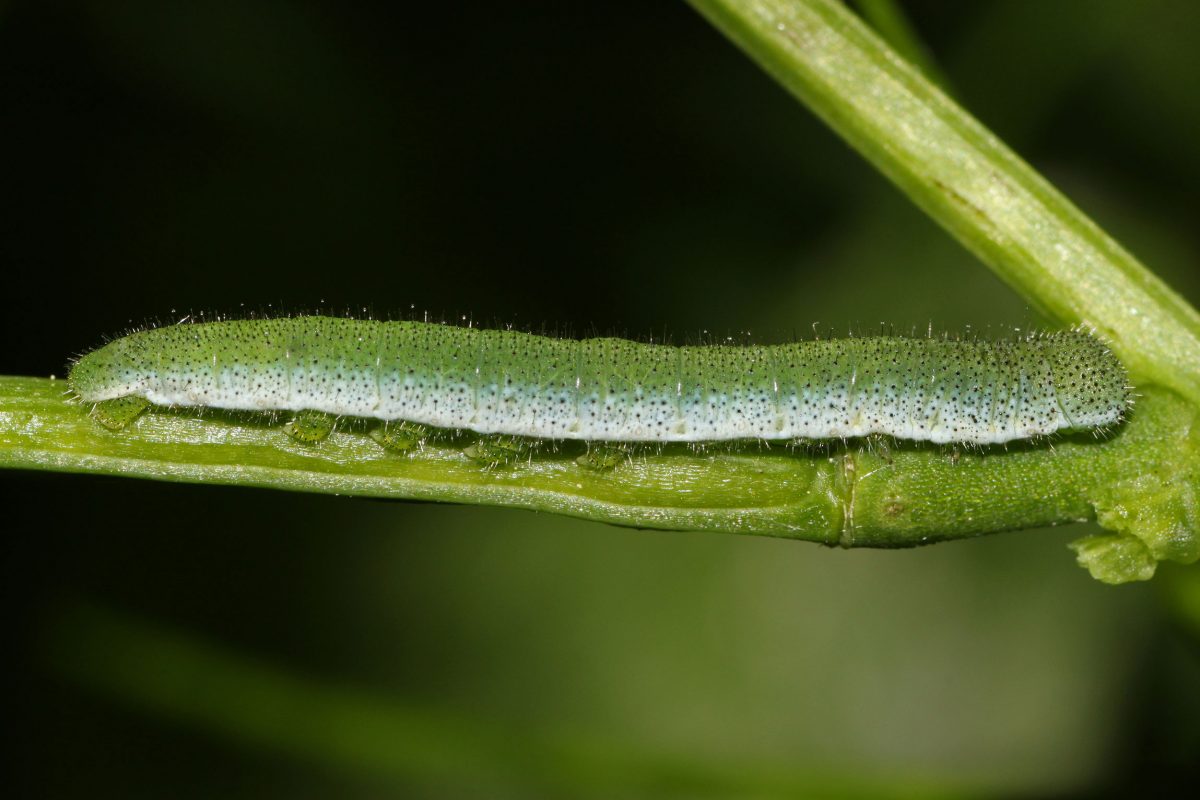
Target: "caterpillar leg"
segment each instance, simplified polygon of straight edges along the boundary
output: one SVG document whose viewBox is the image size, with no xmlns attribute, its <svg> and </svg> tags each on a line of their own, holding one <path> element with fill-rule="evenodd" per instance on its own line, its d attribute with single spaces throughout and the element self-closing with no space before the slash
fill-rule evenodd
<svg viewBox="0 0 1200 800">
<path fill-rule="evenodd" d="M 123 429 L 133 422 L 150 405 L 149 401 L 143 398 L 134 396 L 129 396 L 97 402 L 93 407 L 90 414 L 95 420 L 107 429 L 115 431 Z"/>
<path fill-rule="evenodd" d="M 869 451 L 874 453 L 886 463 L 891 464 L 893 463 L 891 442 L 890 437 L 882 434 L 872 435 L 867 437 L 867 447 Z"/>
<path fill-rule="evenodd" d="M 630 454 L 630 446 L 622 444 L 610 444 L 594 443 L 589 445 L 587 452 L 576 459 L 576 463 L 583 467 L 599 471 L 603 471 L 611 469 L 629 458 Z"/>
<path fill-rule="evenodd" d="M 797 451 L 807 455 L 822 455 L 831 453 L 835 446 L 833 440 L 825 440 L 809 438 L 796 438 L 786 442 L 786 447 L 793 451 Z"/>
<path fill-rule="evenodd" d="M 369 431 L 368 435 L 382 447 L 390 452 L 405 453 L 419 446 L 431 434 L 431 430 L 428 426 L 416 423 L 406 422 L 386 423 Z"/>
<path fill-rule="evenodd" d="M 310 410 L 304 410 L 296 413 L 294 417 L 283 426 L 283 430 L 295 440 L 307 444 L 315 444 L 326 438 L 333 430 L 336 418 L 332 415 L 322 412 Z"/>
<path fill-rule="evenodd" d="M 477 441 L 464 449 L 463 454 L 489 468 L 503 466 L 530 455 L 535 448 L 528 438 L 499 435 L 480 436 Z"/>
</svg>

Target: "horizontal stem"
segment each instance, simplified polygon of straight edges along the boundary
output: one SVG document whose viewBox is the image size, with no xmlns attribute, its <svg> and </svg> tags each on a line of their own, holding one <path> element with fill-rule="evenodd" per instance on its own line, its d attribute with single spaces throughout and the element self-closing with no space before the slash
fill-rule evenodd
<svg viewBox="0 0 1200 800">
<path fill-rule="evenodd" d="M 544 448 L 525 461 L 489 471 L 465 456 L 459 445 L 428 445 L 409 456 L 390 455 L 361 433 L 343 429 L 315 447 L 297 444 L 276 427 L 230 415 L 159 411 L 146 414 L 128 430 L 112 433 L 94 422 L 83 407 L 64 398 L 62 381 L 0 376 L 0 466 L 139 477 L 184 482 L 228 484 L 336 494 L 496 505 L 548 511 L 639 528 L 715 531 L 788 537 L 844 546 L 901 547 L 1019 528 L 1091 519 L 1112 482 L 1174 464 L 1196 416 L 1191 406 L 1169 392 L 1153 389 L 1140 400 L 1135 416 L 1112 436 L 1099 440 L 1089 434 L 1054 441 L 962 452 L 942 447 L 897 442 L 890 450 L 839 443 L 815 451 L 751 444 L 705 452 L 680 445 L 648 450 L 605 472 L 586 468 L 574 462 L 580 451 L 567 444 Z"/>
</svg>

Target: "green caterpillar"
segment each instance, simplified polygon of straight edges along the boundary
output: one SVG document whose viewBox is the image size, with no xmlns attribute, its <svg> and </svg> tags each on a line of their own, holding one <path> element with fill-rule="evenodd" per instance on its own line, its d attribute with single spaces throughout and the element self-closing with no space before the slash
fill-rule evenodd
<svg viewBox="0 0 1200 800">
<path fill-rule="evenodd" d="M 178 324 L 132 333 L 82 356 L 70 369 L 69 388 L 110 428 L 124 427 L 148 405 L 296 412 L 286 429 L 299 440 L 318 441 L 338 415 L 499 435 L 597 443 L 836 439 L 882 434 L 904 440 L 984 445 L 1071 431 L 1102 429 L 1120 423 L 1131 399 L 1124 368 L 1106 346 L 1082 331 L 1066 331 L 999 341 L 873 336 L 762 346 L 672 346 L 606 338 L 571 340 L 504 330 L 483 330 L 438 324 L 303 316 L 288 318 Z M 411 447 L 411 428 L 394 425 L 376 438 L 386 446 Z"/>
</svg>

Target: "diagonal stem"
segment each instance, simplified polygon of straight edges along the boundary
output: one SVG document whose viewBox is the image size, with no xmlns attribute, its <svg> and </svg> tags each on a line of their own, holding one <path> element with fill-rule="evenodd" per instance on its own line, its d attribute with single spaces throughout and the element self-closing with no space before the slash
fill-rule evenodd
<svg viewBox="0 0 1200 800">
<path fill-rule="evenodd" d="M 1108 339 L 1137 382 L 1163 384 L 1200 404 L 1200 315 L 999 140 L 900 57 L 836 0 L 690 0 L 692 5 L 834 129 L 913 200 L 1035 306 L 1061 323 L 1090 325 Z"/>
</svg>

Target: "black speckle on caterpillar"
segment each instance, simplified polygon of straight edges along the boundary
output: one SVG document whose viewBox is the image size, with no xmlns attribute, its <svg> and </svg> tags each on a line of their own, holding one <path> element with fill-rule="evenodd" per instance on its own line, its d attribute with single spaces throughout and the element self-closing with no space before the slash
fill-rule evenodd
<svg viewBox="0 0 1200 800">
<path fill-rule="evenodd" d="M 397 452 L 416 446 L 431 428 L 475 432 L 484 436 L 583 441 L 596 446 L 598 464 L 612 464 L 621 459 L 601 446 L 628 443 L 829 440 L 876 436 L 946 444 L 983 445 L 1030 439 L 1062 432 L 1106 429 L 1122 422 L 1131 400 L 1124 367 L 1103 343 L 1082 330 L 1026 335 L 1006 340 L 868 336 L 768 345 L 670 346 L 613 338 L 565 339 L 507 330 L 488 330 L 414 321 L 391 322 L 320 316 L 186 323 L 133 332 L 84 355 L 70 367 L 69 387 L 106 427 L 120 430 L 150 405 L 294 413 L 287 432 L 302 442 L 320 441 L 343 415 L 382 421 L 373 439 Z M 518 449 L 499 437 L 477 448 L 491 463 Z"/>
</svg>

